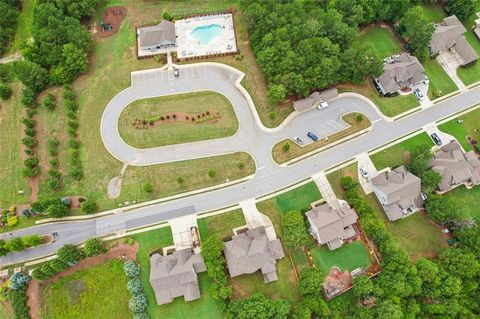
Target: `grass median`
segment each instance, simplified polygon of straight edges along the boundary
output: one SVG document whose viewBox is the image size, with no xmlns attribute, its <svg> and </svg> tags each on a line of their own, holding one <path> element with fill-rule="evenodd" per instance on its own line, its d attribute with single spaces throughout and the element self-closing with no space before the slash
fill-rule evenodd
<svg viewBox="0 0 480 319">
<path fill-rule="evenodd" d="M 122 138 L 126 143 L 138 148 L 144 148 L 192 142 L 204 140 L 228 137 L 234 135 L 239 126 L 233 106 L 226 97 L 218 93 L 206 91 L 153 98 L 139 100 L 129 104 L 121 114 L 118 125 L 119 131 Z"/>
<path fill-rule="evenodd" d="M 371 126 L 370 120 L 366 117 L 359 113 L 350 113 L 343 116 L 341 119 L 351 126 L 346 129 L 342 130 L 318 141 L 302 147 L 295 143 L 289 139 L 283 140 L 279 142 L 273 147 L 272 152 L 273 159 L 279 164 L 284 163 L 318 149 L 329 145 L 349 136 L 358 132 Z"/>
</svg>

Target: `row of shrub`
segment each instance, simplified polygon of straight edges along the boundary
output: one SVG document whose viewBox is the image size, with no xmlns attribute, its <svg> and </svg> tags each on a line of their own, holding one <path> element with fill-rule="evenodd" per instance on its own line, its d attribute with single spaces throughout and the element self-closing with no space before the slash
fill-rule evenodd
<svg viewBox="0 0 480 319">
<path fill-rule="evenodd" d="M 58 218 L 66 216 L 70 210 L 71 201 L 69 197 L 63 198 L 54 198 L 39 200 L 31 204 L 31 209 L 35 212 L 46 214 L 50 217 L 54 218 Z"/>
<path fill-rule="evenodd" d="M 60 190 L 62 187 L 62 177 L 60 172 L 58 168 L 59 164 L 58 155 L 59 141 L 56 137 L 48 140 L 47 144 L 48 154 L 52 157 L 49 161 L 50 168 L 47 172 L 47 178 L 45 184 L 46 189 L 50 191 Z"/>
<path fill-rule="evenodd" d="M 8 100 L 11 96 L 13 92 L 11 88 L 6 84 L 10 82 L 11 82 L 13 78 L 13 74 L 11 65 L 9 64 L 0 64 L 0 99 L 4 100 Z"/>
<path fill-rule="evenodd" d="M 15 319 L 30 319 L 29 310 L 27 303 L 28 297 L 26 293 L 31 277 L 25 274 L 19 272 L 13 274 L 9 280 L 7 288 L 1 290 L 2 297 L 6 297 L 10 302 L 14 313 Z"/>
<path fill-rule="evenodd" d="M 29 235 L 31 236 L 18 237 L 14 237 L 9 240 L 0 239 L 0 256 L 5 256 L 8 252 L 17 251 L 21 251 L 25 249 L 30 247 L 34 247 L 40 245 L 43 241 L 41 236 L 37 235 Z"/>
<path fill-rule="evenodd" d="M 90 238 L 85 241 L 83 249 L 78 248 L 77 246 L 68 244 L 64 246 L 57 251 L 57 258 L 45 263 L 41 266 L 36 268 L 32 273 L 32 278 L 39 280 L 45 280 L 62 271 L 77 264 L 78 262 L 86 257 L 90 257 L 96 255 L 106 252 L 103 242 L 100 238 Z"/>
<path fill-rule="evenodd" d="M 79 126 L 79 122 L 77 116 L 78 106 L 76 102 L 75 95 L 70 85 L 64 85 L 63 98 L 65 106 L 67 110 L 67 133 L 69 137 L 68 145 L 69 165 L 70 163 L 69 172 L 69 176 L 76 180 L 81 180 L 83 177 L 83 171 L 80 156 L 80 143 L 77 137 L 77 131 Z"/>
<path fill-rule="evenodd" d="M 36 114 L 36 103 L 33 98 L 27 97 L 22 96 L 21 102 L 26 108 L 26 114 L 22 121 L 24 128 L 24 132 L 25 136 L 22 140 L 22 143 L 25 147 L 25 152 L 29 157 L 24 160 L 24 167 L 22 170 L 22 175 L 25 177 L 32 177 L 37 176 L 40 172 L 39 163 L 39 159 L 35 155 L 35 149 L 38 144 L 38 139 L 37 141 L 36 135 L 34 115 Z"/>
<path fill-rule="evenodd" d="M 128 278 L 127 287 L 132 296 L 129 302 L 129 308 L 133 311 L 134 315 L 134 319 L 148 319 L 149 317 L 148 313 L 146 312 L 148 304 L 148 300 L 144 290 L 143 284 L 139 276 L 140 274 L 140 270 L 134 261 L 129 260 L 124 263 L 124 272 L 127 278 Z"/>
</svg>

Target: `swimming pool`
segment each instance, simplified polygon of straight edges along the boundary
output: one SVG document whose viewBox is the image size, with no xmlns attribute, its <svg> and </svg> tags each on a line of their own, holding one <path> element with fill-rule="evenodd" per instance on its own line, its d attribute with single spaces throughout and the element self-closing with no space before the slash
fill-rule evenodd
<svg viewBox="0 0 480 319">
<path fill-rule="evenodd" d="M 197 39 L 200 44 L 205 45 L 209 43 L 212 39 L 220 34 L 224 28 L 224 27 L 218 24 L 211 24 L 209 25 L 205 25 L 196 27 L 191 33 L 192 36 L 196 39 Z"/>
</svg>

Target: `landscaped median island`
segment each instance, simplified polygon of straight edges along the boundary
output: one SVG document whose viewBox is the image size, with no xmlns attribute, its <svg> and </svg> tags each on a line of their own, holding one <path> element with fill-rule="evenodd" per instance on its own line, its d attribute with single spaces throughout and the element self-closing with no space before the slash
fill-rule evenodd
<svg viewBox="0 0 480 319">
<path fill-rule="evenodd" d="M 289 161 L 320 148 L 325 147 L 349 136 L 359 132 L 371 126 L 370 120 L 365 116 L 359 113 L 350 113 L 342 116 L 343 121 L 350 125 L 348 128 L 338 132 L 302 147 L 292 141 L 293 140 L 288 139 L 281 141 L 274 145 L 272 152 L 273 159 L 279 164 L 281 164 Z"/>
<path fill-rule="evenodd" d="M 226 97 L 218 93 L 206 91 L 184 94 L 180 94 L 140 100 L 133 102 L 126 107 L 120 116 L 118 126 L 121 137 L 127 144 L 139 148 L 145 148 L 185 143 L 233 136 L 238 129 L 239 124 L 233 107 Z"/>
</svg>

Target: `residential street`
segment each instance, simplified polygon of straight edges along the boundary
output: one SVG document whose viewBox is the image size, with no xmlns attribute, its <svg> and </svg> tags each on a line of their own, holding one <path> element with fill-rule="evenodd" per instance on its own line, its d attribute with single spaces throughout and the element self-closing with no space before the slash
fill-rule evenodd
<svg viewBox="0 0 480 319">
<path fill-rule="evenodd" d="M 108 150 L 118 159 L 131 165 L 147 165 L 241 151 L 249 152 L 255 159 L 257 166 L 256 175 L 250 181 L 216 190 L 133 210 L 129 212 L 101 217 L 94 221 L 70 222 L 47 224 L 13 232 L 12 236 L 21 236 L 29 234 L 46 234 L 56 232 L 60 235 L 54 244 L 28 249 L 20 253 L 14 252 L 0 258 L 0 264 L 9 264 L 16 263 L 53 253 L 65 243 L 79 243 L 90 237 L 111 233 L 163 221 L 192 213 L 191 207 L 194 206 L 197 213 L 216 209 L 236 204 L 247 199 L 259 197 L 309 177 L 314 174 L 336 165 L 443 118 L 479 103 L 480 87 L 473 88 L 395 122 L 389 121 L 379 114 L 365 99 L 349 94 L 342 96 L 330 103 L 330 109 L 323 111 L 313 110 L 298 116 L 286 124 L 285 128 L 278 130 L 270 130 L 259 126 L 255 116 L 252 112 L 247 99 L 234 85 L 239 73 L 229 72 L 220 67 L 196 65 L 182 68 L 180 78 L 173 80 L 168 75 L 160 76 L 150 74 L 147 80 L 135 79 L 133 86 L 119 93 L 108 105 L 102 118 L 101 133 Z M 116 128 L 119 115 L 125 106 L 137 99 L 199 90 L 213 90 L 221 93 L 228 97 L 234 106 L 240 123 L 239 131 L 233 137 L 189 144 L 139 150 L 125 144 L 121 139 Z M 277 142 L 285 138 L 305 134 L 308 130 L 317 129 L 332 120 L 338 121 L 342 114 L 355 111 L 360 112 L 369 117 L 373 123 L 371 132 L 307 158 L 290 166 L 280 167 L 271 158 L 271 148 Z M 4 234 L 1 238 L 8 238 L 10 234 Z M 142 86 L 139 81 L 147 81 Z"/>
</svg>

